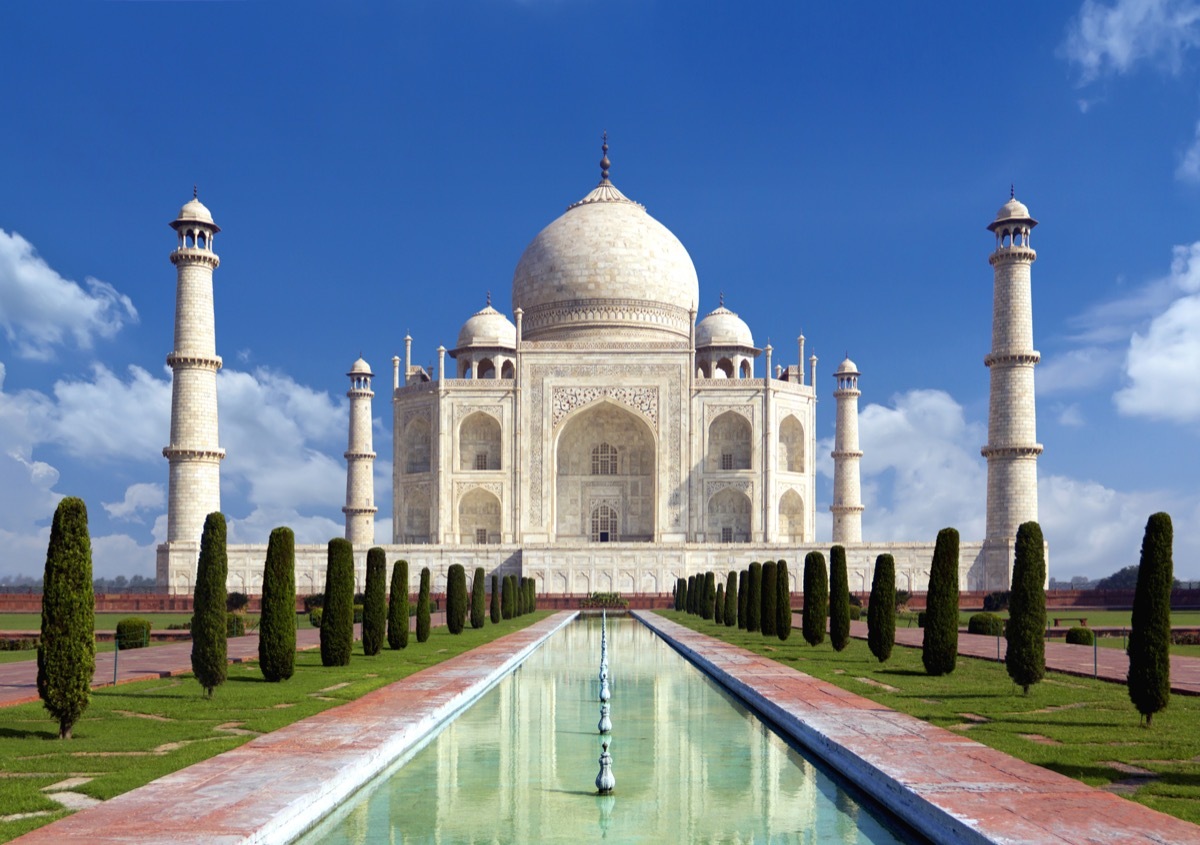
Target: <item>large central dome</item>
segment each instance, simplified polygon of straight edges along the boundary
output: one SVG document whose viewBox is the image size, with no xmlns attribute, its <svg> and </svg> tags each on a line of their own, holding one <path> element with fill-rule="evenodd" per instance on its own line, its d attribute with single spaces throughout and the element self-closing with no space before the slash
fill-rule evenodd
<svg viewBox="0 0 1200 845">
<path fill-rule="evenodd" d="M 698 304 L 698 281 L 695 268 L 683 244 L 663 225 L 647 214 L 643 206 L 628 199 L 608 181 L 606 157 L 601 184 L 540 232 L 525 250 L 515 270 L 512 291 L 512 305 L 523 310 L 522 338 L 528 340 L 602 340 L 677 341 L 689 339 L 692 312 Z"/>
</svg>

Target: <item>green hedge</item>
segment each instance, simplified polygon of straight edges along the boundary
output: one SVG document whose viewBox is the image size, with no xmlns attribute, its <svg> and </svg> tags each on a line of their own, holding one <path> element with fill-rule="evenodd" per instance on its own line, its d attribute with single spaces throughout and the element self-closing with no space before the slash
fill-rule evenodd
<svg viewBox="0 0 1200 845">
<path fill-rule="evenodd" d="M 1094 644 L 1094 632 L 1087 627 L 1075 626 L 1069 629 L 1066 634 L 1066 643 L 1073 644 L 1091 646 Z"/>
<path fill-rule="evenodd" d="M 128 617 L 118 621 L 115 634 L 116 643 L 121 650 L 125 650 L 144 647 L 148 645 L 151 628 L 151 622 L 147 619 L 136 617 Z"/>
<path fill-rule="evenodd" d="M 1005 623 L 1002 617 L 990 612 L 981 612 L 971 616 L 968 621 L 968 633 L 972 634 L 998 637 L 1004 634 Z"/>
</svg>

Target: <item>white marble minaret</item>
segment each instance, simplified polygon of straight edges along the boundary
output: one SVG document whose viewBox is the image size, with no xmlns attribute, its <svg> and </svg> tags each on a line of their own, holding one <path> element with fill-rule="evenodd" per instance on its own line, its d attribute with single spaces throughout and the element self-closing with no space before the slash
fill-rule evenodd
<svg viewBox="0 0 1200 845">
<path fill-rule="evenodd" d="M 986 529 L 984 547 L 988 590 L 1009 588 L 1016 532 L 1021 523 L 1038 519 L 1037 478 L 1037 458 L 1043 449 L 1036 436 L 1034 369 L 1041 357 L 1033 345 L 1031 282 L 1031 266 L 1037 255 L 1030 245 L 1030 232 L 1037 223 L 1030 215 L 1027 207 L 1011 196 L 988 227 L 996 236 L 996 247 L 988 259 L 994 271 L 992 348 L 983 361 L 990 371 L 988 443 L 981 450 L 988 467 Z"/>
<path fill-rule="evenodd" d="M 194 197 L 182 207 L 176 220 L 169 225 L 178 233 L 178 246 L 169 256 L 177 271 L 176 307 L 173 350 L 166 358 L 173 371 L 170 444 L 162 450 L 169 463 L 167 542 L 199 543 L 206 515 L 220 509 L 220 462 L 225 455 L 218 442 L 218 419 L 216 377 L 223 360 L 216 355 L 213 295 L 213 272 L 220 262 L 213 249 L 213 238 L 219 230 L 207 208 Z"/>
<path fill-rule="evenodd" d="M 346 506 L 342 509 L 345 515 L 345 537 L 352 545 L 366 547 L 374 544 L 374 516 L 377 510 L 374 504 L 373 477 L 373 464 L 376 454 L 373 450 L 372 431 L 372 399 L 371 380 L 374 374 L 365 360 L 358 358 L 347 375 L 350 379 L 350 388 L 347 393 L 350 400 L 350 412 L 348 448 L 344 454 L 347 464 Z"/>
<path fill-rule="evenodd" d="M 831 454 L 834 461 L 834 482 L 833 503 L 830 508 L 833 515 L 833 543 L 860 543 L 862 539 L 862 515 L 864 508 L 861 502 L 860 463 L 863 453 L 859 447 L 858 419 L 859 373 L 853 361 L 847 357 L 838 367 L 835 373 L 837 388 L 834 393 L 836 408 L 835 448 Z"/>
</svg>

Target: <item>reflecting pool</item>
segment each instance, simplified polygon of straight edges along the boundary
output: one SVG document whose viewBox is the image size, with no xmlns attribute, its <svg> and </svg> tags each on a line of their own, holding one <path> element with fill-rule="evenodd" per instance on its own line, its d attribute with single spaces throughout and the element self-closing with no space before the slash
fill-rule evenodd
<svg viewBox="0 0 1200 845">
<path fill-rule="evenodd" d="M 643 625 L 629 618 L 608 621 L 612 769 L 617 781 L 613 795 L 596 795 L 601 737 L 597 732 L 601 622 L 589 618 L 567 626 L 425 746 L 351 798 L 346 805 L 300 841 L 310 843 L 576 843 L 604 840 L 621 843 L 888 843 L 917 841 L 815 766 Z"/>
</svg>

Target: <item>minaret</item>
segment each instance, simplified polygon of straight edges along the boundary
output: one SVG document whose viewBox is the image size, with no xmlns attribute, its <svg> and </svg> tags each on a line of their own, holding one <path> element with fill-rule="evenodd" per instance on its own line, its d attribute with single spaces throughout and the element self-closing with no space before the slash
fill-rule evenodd
<svg viewBox="0 0 1200 845">
<path fill-rule="evenodd" d="M 992 349 L 983 361 L 990 371 L 988 443 L 981 450 L 988 466 L 986 531 L 984 547 L 986 590 L 1009 589 L 1016 532 L 1021 523 L 1038 519 L 1036 461 L 1043 448 L 1036 438 L 1034 368 L 1041 356 L 1033 347 L 1031 284 L 1031 266 L 1037 255 L 1030 245 L 1030 231 L 1037 223 L 1013 194 L 988 227 L 996 236 L 996 248 L 988 259 L 994 270 Z"/>
<path fill-rule="evenodd" d="M 837 387 L 834 393 L 837 408 L 836 415 L 835 448 L 831 454 L 834 461 L 834 482 L 833 503 L 830 507 L 833 517 L 833 543 L 860 543 L 862 539 L 862 514 L 864 507 L 861 502 L 860 463 L 863 453 L 859 447 L 858 418 L 858 378 L 860 374 L 852 360 L 846 357 L 835 372 Z"/>
<path fill-rule="evenodd" d="M 373 477 L 373 465 L 376 454 L 373 450 L 372 431 L 372 398 L 371 381 L 373 374 L 368 364 L 360 356 L 347 374 L 350 379 L 350 388 L 347 393 L 350 403 L 348 448 L 344 455 L 347 465 L 346 505 L 342 509 L 346 518 L 345 537 L 354 547 L 374 545 L 374 516 L 377 510 L 374 504 Z"/>
<path fill-rule="evenodd" d="M 214 235 L 220 231 L 207 208 L 197 200 L 194 190 L 194 198 L 182 207 L 176 220 L 169 224 L 178 233 L 178 246 L 169 256 L 177 271 L 176 307 L 173 350 L 166 358 L 172 370 L 172 399 L 170 444 L 162 450 L 169 463 L 167 542 L 199 543 L 207 514 L 220 510 L 220 464 L 225 452 L 219 447 L 216 375 L 223 362 L 216 354 L 213 296 L 213 272 L 220 262 L 213 249 Z"/>
</svg>

